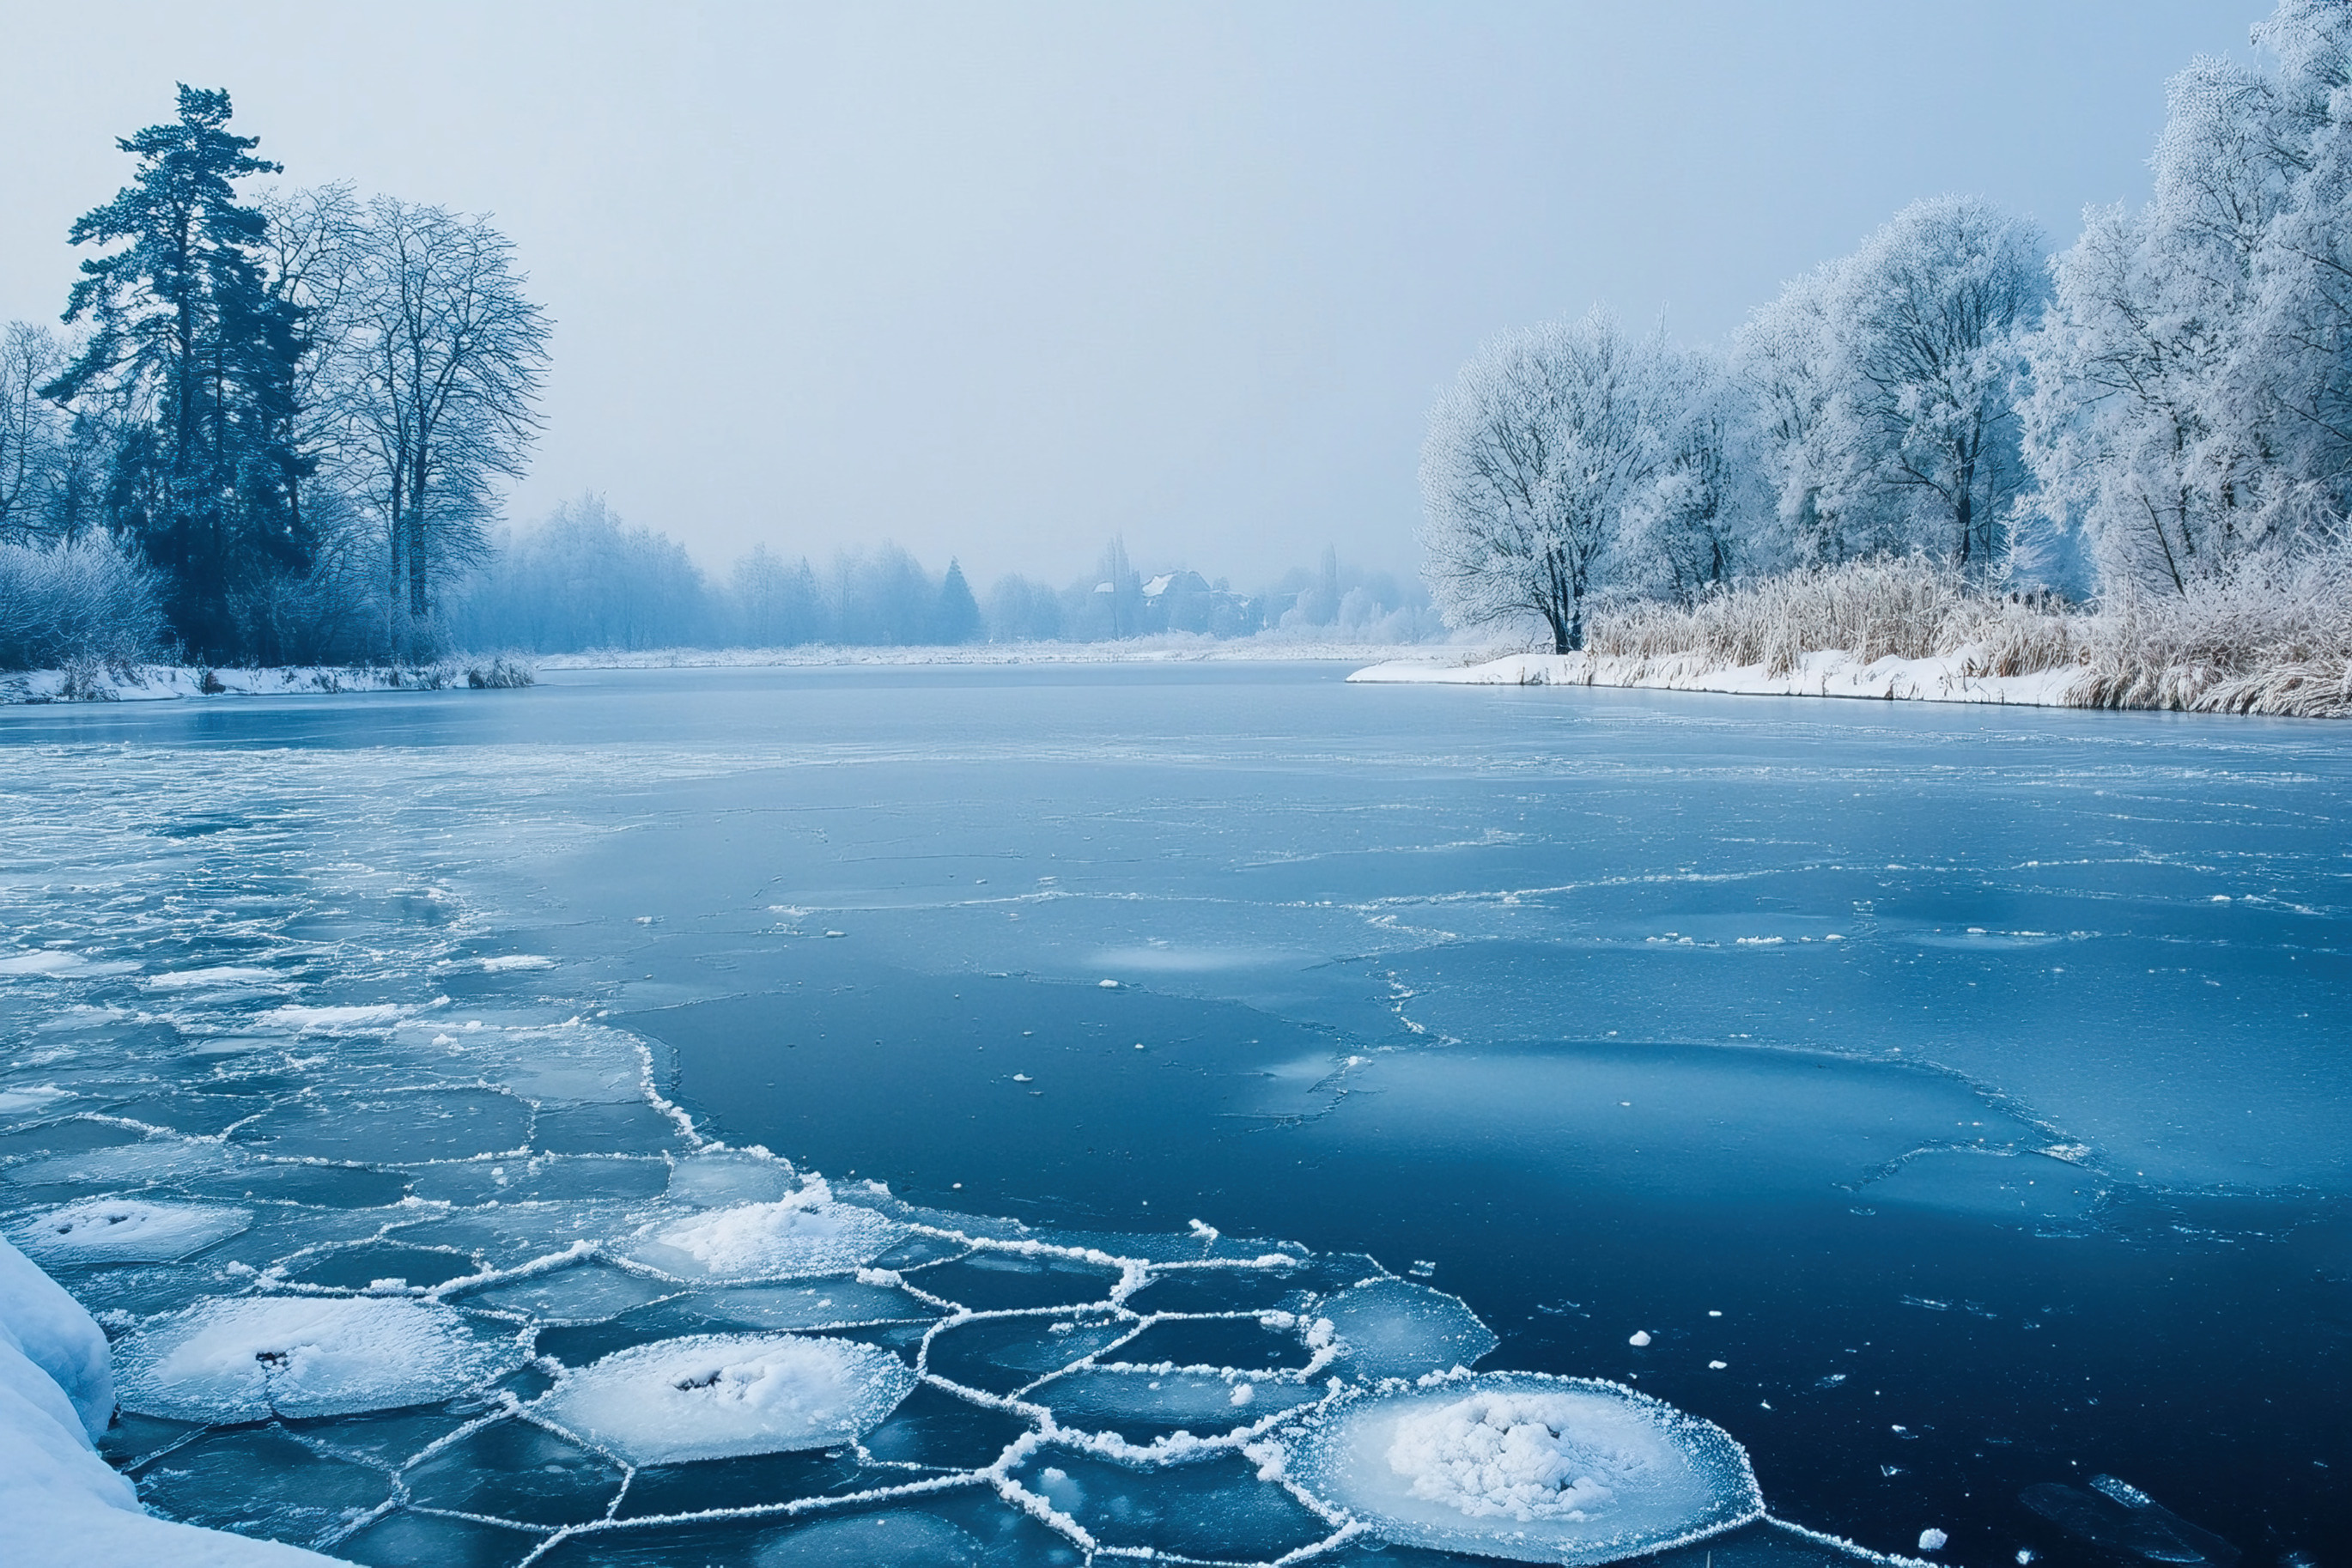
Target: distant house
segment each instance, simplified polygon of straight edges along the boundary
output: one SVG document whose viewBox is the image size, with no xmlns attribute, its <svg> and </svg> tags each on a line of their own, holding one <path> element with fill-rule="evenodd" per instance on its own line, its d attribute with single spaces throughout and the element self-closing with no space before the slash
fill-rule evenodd
<svg viewBox="0 0 2352 1568">
<path fill-rule="evenodd" d="M 1194 571 L 1181 570 L 1153 576 L 1141 588 L 1140 630 L 1144 632 L 1185 632 L 1228 637 L 1254 632 L 1263 626 L 1263 611 L 1257 601 L 1234 593 L 1221 584 L 1213 585 Z"/>
</svg>

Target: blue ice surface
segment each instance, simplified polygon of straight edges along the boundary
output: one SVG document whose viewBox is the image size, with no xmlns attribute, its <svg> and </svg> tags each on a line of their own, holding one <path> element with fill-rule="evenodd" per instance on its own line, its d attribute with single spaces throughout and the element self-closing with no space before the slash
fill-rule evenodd
<svg viewBox="0 0 2352 1568">
<path fill-rule="evenodd" d="M 1108 1311 L 1295 1312 L 1366 1279 L 1328 1261 L 1353 1250 L 1461 1297 L 1503 1340 L 1483 1364 L 1621 1378 L 1714 1420 L 1748 1446 L 1778 1511 L 1895 1550 L 1931 1524 L 2004 1555 L 2042 1528 L 2019 1489 L 2104 1470 L 2130 1474 L 2200 1524 L 2317 1542 L 2350 1527 L 2319 1463 L 2341 1464 L 2342 1369 L 2294 1351 L 2341 1317 L 2352 1068 L 2344 1038 L 2347 745 L 2326 724 L 1624 693 L 1342 688 L 1339 669 L 1192 668 L 590 673 L 496 697 L 426 694 L 0 713 L 0 788 L 13 827 L 0 963 L 0 1206 L 11 1229 L 93 1198 L 233 1208 L 252 1224 L 187 1259 L 59 1268 L 119 1333 L 221 1296 L 428 1292 L 572 1367 L 662 1339 L 777 1329 L 855 1334 L 912 1359 L 955 1289 L 1035 1330 L 1030 1379 Z M 898 1283 L 845 1274 L 835 1328 L 814 1299 L 746 1305 L 635 1268 L 626 1240 L 693 1210 L 779 1198 L 774 1173 L 677 1163 L 707 1138 L 765 1144 L 841 1185 L 878 1178 L 918 1207 L 897 1218 L 961 1238 L 1079 1237 L 1105 1261 L 905 1256 Z M 395 1473 L 451 1451 L 488 1454 L 550 1375 L 530 1370 L 406 1414 L 335 1416 L 289 1436 Z M 425 1500 L 282 1525 L 374 1561 L 545 1547 L 555 1522 L 525 1504 L 490 1535 Z M 734 1459 L 638 1494 L 774 1507 L 859 1487 L 856 1455 Z M 161 1506 L 236 1523 L 256 1464 L 223 1447 L 218 1487 L 165 1462 L 190 1430 L 138 1415 L 115 1443 Z M 1198 1256 L 1192 1219 L 1305 1244 L 1291 1265 L 1145 1281 L 1123 1307 L 1118 1259 Z M 961 1474 L 992 1407 L 908 1413 L 906 1442 Z M 954 1529 L 1064 1550 L 1000 1504 Z M 573 1445 L 565 1486 L 602 1486 L 607 1462 Z M 1128 1373 L 1071 1383 L 1092 1410 Z M 614 1524 L 599 1551 L 672 1527 Z M 1129 1447 L 1169 1427 L 1127 1408 Z M 1182 1419 L 1213 1404 L 1188 1371 Z"/>
</svg>

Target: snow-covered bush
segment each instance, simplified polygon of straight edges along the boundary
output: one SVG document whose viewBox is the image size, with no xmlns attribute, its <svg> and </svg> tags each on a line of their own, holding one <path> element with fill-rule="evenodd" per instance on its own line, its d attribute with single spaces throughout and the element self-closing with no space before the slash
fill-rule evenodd
<svg viewBox="0 0 2352 1568">
<path fill-rule="evenodd" d="M 70 542 L 48 544 L 0 544 L 0 668 L 24 669 L 55 668 L 94 671 L 100 667 L 118 668 L 158 656 L 167 636 L 157 574 L 103 534 L 86 534 Z"/>
<path fill-rule="evenodd" d="M 2194 581 L 2181 595 L 2128 589 L 2109 595 L 2087 627 L 2086 674 L 2075 695 L 2084 706 L 2142 707 L 2315 717 L 2352 717 L 2352 545 L 2339 542 L 2291 556 L 2269 554 L 2238 562 L 2226 571 Z"/>
</svg>

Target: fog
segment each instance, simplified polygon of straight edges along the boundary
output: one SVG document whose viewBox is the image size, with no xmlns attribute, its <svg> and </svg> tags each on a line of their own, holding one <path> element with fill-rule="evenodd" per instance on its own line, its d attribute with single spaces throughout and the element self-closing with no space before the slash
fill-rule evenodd
<svg viewBox="0 0 2352 1568">
<path fill-rule="evenodd" d="M 2071 237 L 2084 204 L 2143 199 L 2165 79 L 2196 53 L 2243 53 L 2259 3 L 1901 5 L 1184 6 L 478 6 L 110 5 L 105 14 L 16 3 L 0 28 L 0 124 L 16 152 L 0 215 L 0 319 L 54 320 L 75 272 L 65 230 L 130 174 L 111 139 L 169 118 L 175 79 L 233 91 L 236 121 L 299 184 L 330 181 L 498 216 L 556 324 L 544 438 L 507 515 L 527 521 L 588 490 L 718 567 L 757 542 L 818 558 L 887 540 L 984 582 L 1013 571 L 1064 584 L 1121 534 L 1138 566 L 1265 581 L 1332 545 L 1372 568 L 1412 570 L 1418 447 L 1433 395 L 1485 338 L 1599 302 L 1698 342 L 1719 339 L 1784 279 L 1852 246 L 1916 195 L 1979 192 Z"/>
</svg>

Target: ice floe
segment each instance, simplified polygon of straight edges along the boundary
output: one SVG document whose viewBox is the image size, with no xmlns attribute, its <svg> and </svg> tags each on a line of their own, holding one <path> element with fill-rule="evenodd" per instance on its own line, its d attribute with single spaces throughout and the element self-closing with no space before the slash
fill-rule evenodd
<svg viewBox="0 0 2352 1568">
<path fill-rule="evenodd" d="M 124 1410 L 176 1419 L 215 1423 L 264 1420 L 273 1415 L 325 1416 L 425 1404 L 448 1398 L 516 1364 L 522 1357 L 517 1342 L 479 1337 L 448 1307 L 406 1300 L 371 1298 L 247 1297 L 210 1299 L 140 1330 L 116 1346 L 119 1395 Z"/>
<path fill-rule="evenodd" d="M 732 1205 L 648 1226 L 627 1244 L 625 1254 L 632 1259 L 677 1279 L 716 1283 L 743 1283 L 847 1272 L 879 1257 L 905 1234 L 904 1227 L 869 1208 L 835 1202 L 826 1183 L 816 1179 L 775 1202 Z"/>
<path fill-rule="evenodd" d="M 1746 1454 L 1726 1433 L 1707 1423 L 1613 1384 L 1525 1373 L 1433 1378 L 1409 1391 L 1370 1394 L 1343 1401 L 1308 1428 L 1288 1454 L 1287 1475 L 1308 1494 L 1393 1542 L 1535 1562 L 1596 1564 L 1692 1541 L 1761 1518 L 1762 1504 Z"/>
<path fill-rule="evenodd" d="M 917 1384 L 915 1372 L 887 1350 L 845 1340 L 778 1334 L 696 1336 L 631 1347 L 563 1376 L 534 1406 L 535 1414 L 638 1465 L 671 1464 L 828 1447 L 850 1440 L 884 1420 Z"/>
<path fill-rule="evenodd" d="M 27 1255 L 49 1265 L 117 1262 L 173 1262 L 247 1229 L 253 1219 L 250 1211 L 235 1207 L 109 1198 L 83 1201 L 42 1213 L 13 1228 L 12 1237 Z"/>
<path fill-rule="evenodd" d="M 1320 1303 L 1319 1315 L 1328 1320 L 1339 1339 L 1339 1364 L 1366 1378 L 1412 1377 L 1474 1364 L 1498 1344 L 1496 1337 L 1461 1300 L 1429 1288 L 1393 1279 L 1381 1279 L 1357 1285 Z"/>
</svg>

